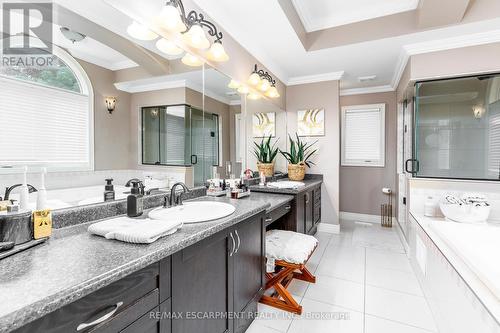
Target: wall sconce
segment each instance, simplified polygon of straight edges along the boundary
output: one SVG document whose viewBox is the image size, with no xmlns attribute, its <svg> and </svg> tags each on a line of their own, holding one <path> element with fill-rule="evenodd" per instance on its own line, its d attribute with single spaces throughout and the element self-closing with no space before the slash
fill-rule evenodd
<svg viewBox="0 0 500 333">
<path fill-rule="evenodd" d="M 106 97 L 105 100 L 106 105 L 107 109 L 110 114 L 115 110 L 116 102 L 116 97 Z"/>
<path fill-rule="evenodd" d="M 485 108 L 481 105 L 476 105 L 471 109 L 473 109 L 473 113 L 475 118 L 477 119 L 481 119 L 485 112 Z"/>
</svg>

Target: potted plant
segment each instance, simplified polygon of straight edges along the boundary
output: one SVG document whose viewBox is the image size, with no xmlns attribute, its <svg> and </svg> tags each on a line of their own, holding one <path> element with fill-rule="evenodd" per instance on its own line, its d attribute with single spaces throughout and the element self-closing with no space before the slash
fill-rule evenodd
<svg viewBox="0 0 500 333">
<path fill-rule="evenodd" d="M 272 177 L 274 174 L 274 161 L 276 157 L 279 150 L 276 146 L 277 141 L 271 145 L 271 140 L 272 136 L 271 135 L 267 138 L 263 138 L 260 143 L 254 142 L 255 147 L 253 152 L 258 161 L 257 165 L 259 173 L 264 172 L 265 177 Z"/>
<path fill-rule="evenodd" d="M 290 148 L 290 152 L 285 152 L 280 150 L 281 153 L 286 159 L 289 163 L 288 168 L 288 178 L 291 180 L 297 180 L 295 181 L 303 180 L 305 176 L 305 166 L 310 167 L 315 164 L 310 160 L 312 155 L 316 153 L 317 149 L 311 150 L 312 147 L 317 141 L 310 143 L 306 143 L 301 140 L 297 133 L 296 136 L 296 140 L 293 140 L 289 134 Z"/>
</svg>

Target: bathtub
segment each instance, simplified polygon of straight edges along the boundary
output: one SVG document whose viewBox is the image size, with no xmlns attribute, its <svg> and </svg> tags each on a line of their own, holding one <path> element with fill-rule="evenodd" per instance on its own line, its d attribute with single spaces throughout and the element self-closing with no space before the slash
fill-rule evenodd
<svg viewBox="0 0 500 333">
<path fill-rule="evenodd" d="M 428 225 L 436 234 L 440 238 L 461 258 L 484 285 L 500 300 L 500 226 L 492 224 L 484 224 L 480 225 L 456 223 L 456 222 L 435 222 Z"/>
</svg>

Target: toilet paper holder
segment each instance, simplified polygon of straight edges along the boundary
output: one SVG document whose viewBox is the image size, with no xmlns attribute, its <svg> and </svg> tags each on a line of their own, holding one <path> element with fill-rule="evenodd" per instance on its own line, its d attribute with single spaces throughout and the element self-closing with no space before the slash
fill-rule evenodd
<svg viewBox="0 0 500 333">
<path fill-rule="evenodd" d="M 386 194 L 388 197 L 388 202 L 385 204 L 381 204 L 381 223 L 382 227 L 392 228 L 392 190 L 389 188 L 385 187 L 383 188 L 382 189 L 382 193 Z"/>
</svg>

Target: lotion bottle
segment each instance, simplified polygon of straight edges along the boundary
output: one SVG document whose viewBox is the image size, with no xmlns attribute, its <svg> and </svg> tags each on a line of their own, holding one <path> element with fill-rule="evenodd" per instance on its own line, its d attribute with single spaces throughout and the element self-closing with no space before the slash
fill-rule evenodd
<svg viewBox="0 0 500 333">
<path fill-rule="evenodd" d="M 37 204 L 36 209 L 39 210 L 44 210 L 48 208 L 47 205 L 47 194 L 46 190 L 45 183 L 46 168 L 42 168 L 41 175 L 41 183 L 37 193 Z"/>
<path fill-rule="evenodd" d="M 127 198 L 127 215 L 130 217 L 137 217 L 143 214 L 143 196 L 140 191 L 139 184 L 139 182 L 135 181 L 136 182 L 132 182 L 133 187 L 131 189 L 131 193 Z"/>
<path fill-rule="evenodd" d="M 29 189 L 27 183 L 27 174 L 28 168 L 29 167 L 25 166 L 23 171 L 23 182 L 20 188 L 20 200 L 19 205 L 21 210 L 27 210 L 29 207 Z"/>
</svg>

